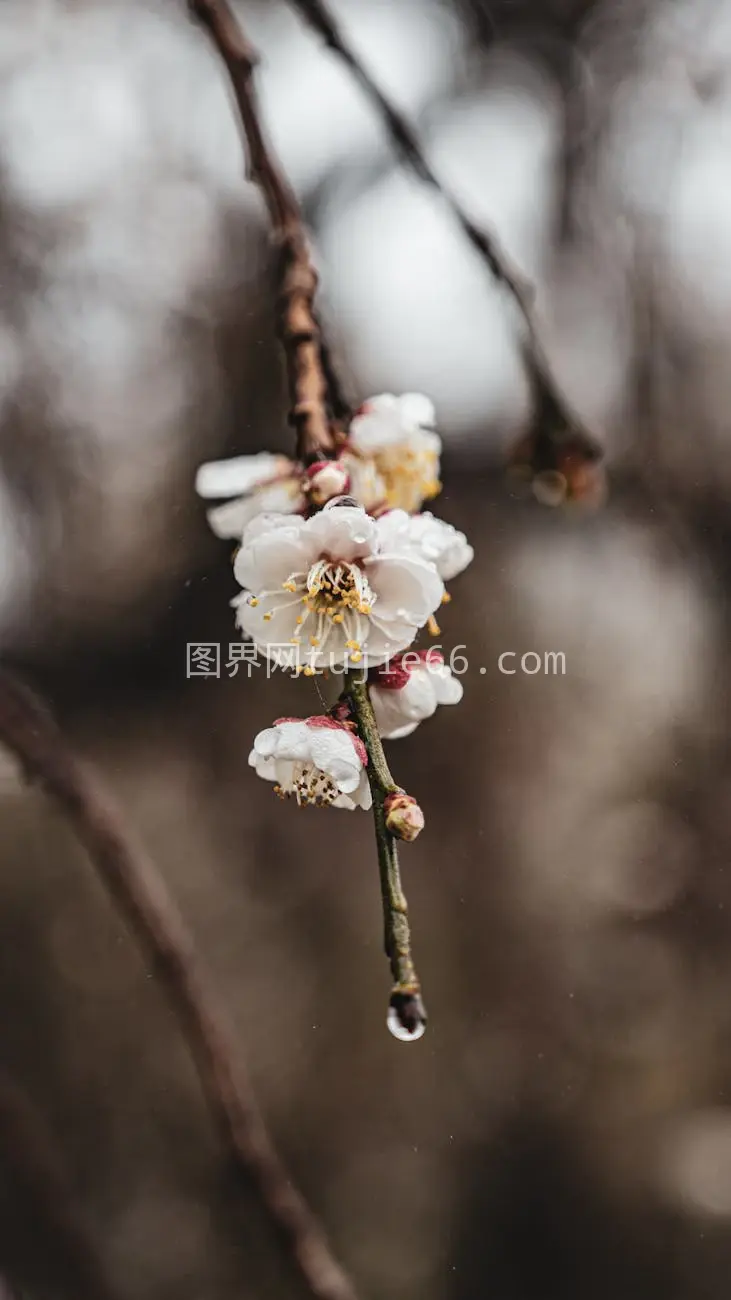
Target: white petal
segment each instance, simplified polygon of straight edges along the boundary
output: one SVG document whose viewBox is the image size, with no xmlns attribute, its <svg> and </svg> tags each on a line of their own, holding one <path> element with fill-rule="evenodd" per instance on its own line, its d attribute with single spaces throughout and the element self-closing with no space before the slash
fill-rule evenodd
<svg viewBox="0 0 731 1300">
<path fill-rule="evenodd" d="M 295 761 L 307 761 L 310 752 L 309 739 L 309 728 L 304 720 L 294 720 L 279 723 L 258 733 L 254 741 L 254 752 L 263 759 L 272 758 Z"/>
<path fill-rule="evenodd" d="M 260 597 L 260 603 L 254 607 L 245 598 L 236 606 L 236 625 L 253 640 L 265 657 L 285 667 L 295 667 L 300 653 L 298 645 L 293 643 L 298 632 L 297 617 L 302 607 L 296 595 L 284 601 L 278 596 Z M 267 613 L 271 614 L 271 618 L 264 618 Z"/>
<path fill-rule="evenodd" d="M 259 512 L 258 502 L 255 496 L 243 497 L 207 511 L 207 518 L 209 525 L 216 536 L 222 539 L 234 539 L 241 540 L 245 529 L 250 522 Z"/>
<path fill-rule="evenodd" d="M 234 562 L 234 574 L 240 585 L 256 595 L 265 590 L 284 590 L 283 585 L 293 573 L 299 572 L 305 575 L 310 565 L 310 554 L 301 536 L 301 530 L 289 526 L 289 516 L 276 516 L 281 523 L 252 536 L 252 527 L 257 524 L 256 519 L 248 528 L 242 545 Z"/>
<path fill-rule="evenodd" d="M 401 690 L 392 692 L 398 697 L 404 721 L 421 721 L 433 715 L 437 707 L 437 699 L 432 677 L 428 670 L 418 669 L 409 674 L 409 680 Z"/>
<path fill-rule="evenodd" d="M 402 692 L 373 685 L 370 690 L 371 698 L 379 731 L 384 739 L 398 738 L 405 724 L 404 716 L 398 698 Z M 419 724 L 417 719 L 411 726 L 415 727 Z"/>
<path fill-rule="evenodd" d="M 357 789 L 348 794 L 341 793 L 333 802 L 331 806 L 353 810 L 357 807 L 367 811 L 372 807 L 372 796 L 367 776 L 363 770 Z"/>
<path fill-rule="evenodd" d="M 443 580 L 451 580 L 464 570 L 474 557 L 474 553 L 465 536 L 451 525 L 428 512 L 423 512 L 410 518 L 408 533 L 412 542 L 424 559 L 434 564 Z"/>
<path fill-rule="evenodd" d="M 444 594 L 444 586 L 434 566 L 411 556 L 395 554 L 382 556 L 365 562 L 366 571 L 371 585 L 378 598 L 376 610 L 379 620 L 405 619 L 414 623 L 417 628 L 423 626 L 440 605 Z"/>
<path fill-rule="evenodd" d="M 388 732 L 381 732 L 383 738 L 393 740 L 405 738 L 413 734 L 419 726 L 419 722 L 412 722 L 412 723 L 402 726 Z"/>
<path fill-rule="evenodd" d="M 375 614 L 370 617 L 366 654 L 366 662 L 369 667 L 376 667 L 384 663 L 411 645 L 418 630 L 416 623 L 395 619 L 381 623 Z"/>
<path fill-rule="evenodd" d="M 363 769 L 363 765 L 357 753 L 352 737 L 345 729 L 315 726 L 308 728 L 311 759 L 316 766 L 330 775 L 342 793 L 350 793 L 358 787 Z"/>
<path fill-rule="evenodd" d="M 324 510 L 307 521 L 305 527 L 308 545 L 313 549 L 313 559 L 323 556 L 346 562 L 372 554 L 376 545 L 377 529 L 375 521 L 366 514 L 362 507 L 338 506 Z"/>
<path fill-rule="evenodd" d="M 439 705 L 451 705 L 459 703 L 463 697 L 464 691 L 462 684 L 452 673 L 445 663 L 425 670 L 431 678 L 436 700 Z"/>
<path fill-rule="evenodd" d="M 264 512 L 255 517 L 248 526 L 242 540 L 244 545 L 265 534 L 287 528 L 290 535 L 301 535 L 305 525 L 306 521 L 302 515 L 278 512 Z"/>
<path fill-rule="evenodd" d="M 287 472 L 292 468 L 291 463 L 286 457 L 265 452 L 254 455 L 239 456 L 234 458 L 202 464 L 197 471 L 195 487 L 198 494 L 205 499 L 216 499 L 244 495 L 266 480 Z"/>
<path fill-rule="evenodd" d="M 377 526 L 379 552 L 384 553 L 399 550 L 415 550 L 412 523 L 412 518 L 406 511 L 399 509 L 393 509 L 380 516 L 376 522 Z"/>
</svg>

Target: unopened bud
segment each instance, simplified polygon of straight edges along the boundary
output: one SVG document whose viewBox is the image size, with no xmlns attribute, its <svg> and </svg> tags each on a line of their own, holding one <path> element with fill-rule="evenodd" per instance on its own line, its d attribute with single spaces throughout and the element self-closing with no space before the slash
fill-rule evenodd
<svg viewBox="0 0 731 1300">
<path fill-rule="evenodd" d="M 386 827 L 393 836 L 404 841 L 411 842 L 416 839 L 424 827 L 425 823 L 424 815 L 417 801 L 412 797 L 402 792 L 398 792 L 387 796 L 384 802 L 384 809 L 386 816 Z"/>
<path fill-rule="evenodd" d="M 322 506 L 333 498 L 347 494 L 350 486 L 350 481 L 348 473 L 344 466 L 335 461 L 320 461 L 309 467 L 306 478 L 305 489 L 311 501 L 315 505 Z"/>
</svg>

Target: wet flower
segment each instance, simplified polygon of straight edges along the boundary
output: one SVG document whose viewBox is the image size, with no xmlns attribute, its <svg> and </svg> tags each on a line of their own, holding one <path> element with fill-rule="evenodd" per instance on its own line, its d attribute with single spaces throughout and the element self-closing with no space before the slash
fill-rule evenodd
<svg viewBox="0 0 731 1300">
<path fill-rule="evenodd" d="M 304 510 L 307 502 L 302 489 L 301 473 L 296 465 L 285 456 L 262 452 L 255 455 L 243 456 L 202 464 L 196 475 L 196 492 L 206 500 L 227 500 L 223 504 L 207 510 L 207 518 L 212 531 L 220 538 L 241 540 L 246 527 L 261 512 L 284 514 L 294 513 Z"/>
<path fill-rule="evenodd" d="M 435 430 L 435 410 L 430 400 L 419 394 L 406 394 L 398 397 L 388 393 L 367 400 L 352 420 L 348 435 L 348 450 L 343 457 L 350 471 L 353 493 L 369 510 L 381 505 L 411 512 L 419 510 L 423 502 L 437 495 L 441 489 L 439 481 L 439 467 L 442 442 Z"/>
<path fill-rule="evenodd" d="M 304 719 L 288 718 L 280 719 L 256 736 L 249 760 L 259 776 L 274 783 L 274 790 L 281 797 L 294 797 L 299 805 L 330 806 L 352 810 L 358 807 L 369 810 L 372 799 L 366 772 L 367 756 L 364 744 L 347 725 L 325 716 L 317 716 Z"/>
<path fill-rule="evenodd" d="M 270 659 L 288 666 L 294 661 L 307 672 L 360 664 L 378 665 L 411 644 L 419 628 L 425 625 L 441 602 L 445 590 L 434 566 L 417 556 L 408 540 L 400 541 L 403 518 L 398 511 L 373 520 L 362 507 L 332 502 L 308 520 L 298 516 L 263 516 L 249 524 L 234 563 L 235 576 L 245 591 L 235 600 L 238 625 Z"/>
<path fill-rule="evenodd" d="M 461 682 L 455 678 L 440 652 L 432 649 L 424 651 L 410 651 L 399 655 L 371 674 L 370 693 L 380 734 L 385 739 L 403 738 L 411 734 L 420 722 L 433 715 L 439 705 L 456 704 L 463 698 L 463 688 Z"/>
<path fill-rule="evenodd" d="M 434 564 L 440 577 L 445 581 L 449 581 L 466 569 L 474 557 L 474 550 L 467 540 L 466 536 L 451 525 L 428 512 L 414 515 L 408 522 L 408 533 L 422 558 Z"/>
</svg>

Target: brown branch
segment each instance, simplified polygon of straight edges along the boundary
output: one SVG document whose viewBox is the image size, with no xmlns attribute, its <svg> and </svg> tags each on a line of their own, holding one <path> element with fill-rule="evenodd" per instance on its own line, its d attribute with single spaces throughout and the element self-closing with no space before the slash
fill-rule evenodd
<svg viewBox="0 0 731 1300">
<path fill-rule="evenodd" d="M 114 1300 L 117 1293 L 108 1280 L 98 1252 L 75 1203 L 61 1157 L 37 1109 L 4 1068 L 0 1072 L 0 1253 L 4 1275 L 0 1283 L 0 1300 L 9 1300 L 13 1293 L 51 1295 L 60 1300 Z"/>
<path fill-rule="evenodd" d="M 217 1006 L 188 931 L 155 866 L 124 828 L 123 820 L 91 772 L 71 751 L 57 727 L 30 690 L 0 669 L 0 740 L 15 754 L 30 781 L 39 783 L 68 819 L 100 877 L 128 923 L 147 959 L 152 963 L 194 1057 L 206 1102 L 236 1169 L 251 1181 L 310 1293 L 319 1300 L 357 1300 L 354 1289 L 333 1256 L 316 1217 L 295 1185 L 270 1139 L 248 1079 L 239 1060 L 232 1032 Z"/>
<path fill-rule="evenodd" d="M 580 446 L 588 459 L 597 461 L 602 455 L 600 446 L 584 427 L 577 414 L 571 409 L 555 380 L 541 343 L 533 305 L 535 293 L 533 286 L 511 262 L 494 234 L 477 225 L 465 211 L 456 196 L 436 173 L 427 158 L 415 132 L 405 117 L 392 103 L 363 64 L 347 40 L 324 0 L 290 0 L 292 6 L 345 64 L 381 117 L 397 153 L 418 177 L 438 193 L 461 230 L 488 268 L 492 276 L 507 289 L 518 309 L 525 328 L 524 357 L 534 395 L 536 424 L 549 440 L 562 442 L 568 438 Z"/>
<path fill-rule="evenodd" d="M 338 389 L 332 390 L 329 382 L 329 361 L 324 362 L 321 330 L 313 307 L 319 279 L 313 265 L 298 201 L 265 135 L 262 127 L 254 81 L 254 70 L 258 60 L 227 0 L 189 0 L 191 11 L 208 32 L 229 73 L 244 132 L 248 157 L 248 177 L 261 189 L 270 218 L 273 237 L 280 251 L 280 336 L 286 356 L 291 405 L 290 420 L 297 432 L 297 456 L 306 463 L 334 454 L 337 438 L 327 413 L 331 392 L 336 419 L 342 412 L 343 403 Z"/>
</svg>

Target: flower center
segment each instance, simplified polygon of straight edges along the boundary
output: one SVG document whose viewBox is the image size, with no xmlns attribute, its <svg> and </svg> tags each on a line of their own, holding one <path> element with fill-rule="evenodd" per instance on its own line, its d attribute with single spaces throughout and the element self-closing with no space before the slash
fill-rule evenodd
<svg viewBox="0 0 731 1300">
<path fill-rule="evenodd" d="M 364 572 L 357 565 L 321 559 L 309 571 L 306 581 L 306 595 L 302 600 L 314 613 L 324 613 L 335 621 L 337 615 L 352 610 L 365 615 L 369 615 L 375 598 Z"/>
<path fill-rule="evenodd" d="M 338 796 L 339 789 L 327 773 L 311 764 L 299 762 L 292 764 L 292 772 L 273 787 L 275 792 L 282 799 L 294 796 L 299 807 L 310 805 L 319 806 L 330 806 Z"/>
</svg>

